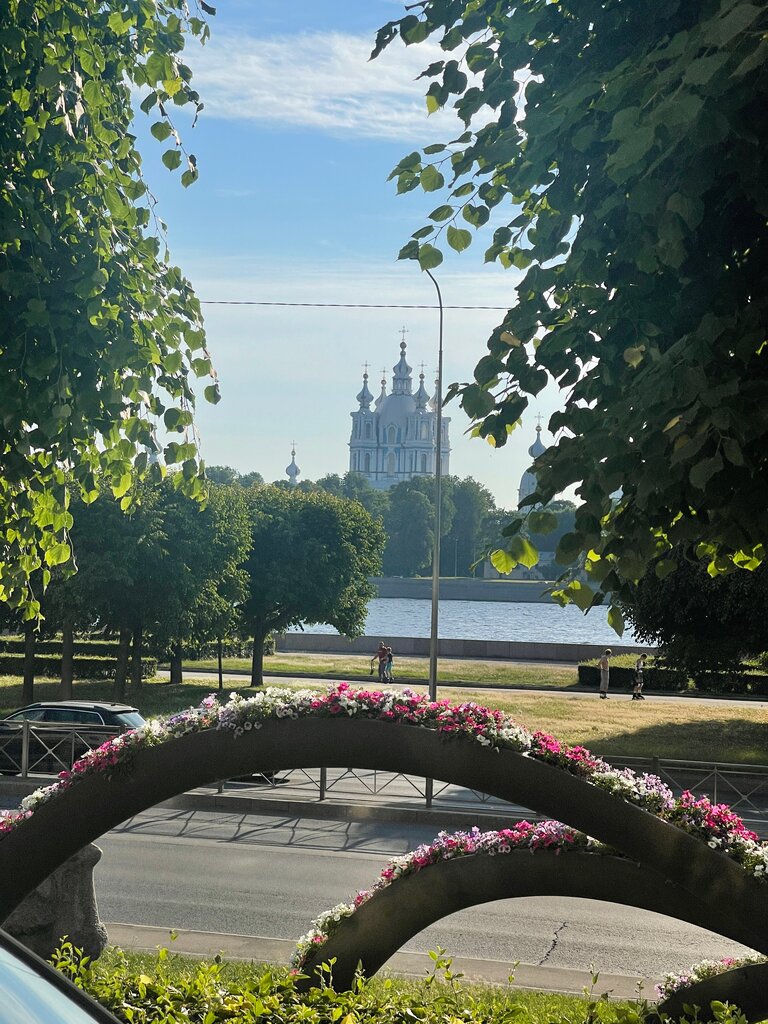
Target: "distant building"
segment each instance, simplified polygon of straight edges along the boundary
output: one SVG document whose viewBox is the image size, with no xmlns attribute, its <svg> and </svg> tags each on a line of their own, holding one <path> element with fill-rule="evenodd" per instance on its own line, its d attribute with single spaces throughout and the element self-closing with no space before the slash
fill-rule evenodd
<svg viewBox="0 0 768 1024">
<path fill-rule="evenodd" d="M 383 491 L 404 480 L 435 475 L 435 462 L 437 410 L 434 397 L 430 398 L 424 386 L 424 373 L 419 374 L 419 386 L 416 394 L 412 393 L 411 369 L 406 360 L 406 342 L 401 341 L 399 362 L 393 367 L 392 390 L 387 394 L 385 377 L 381 381 L 381 392 L 375 403 L 368 387 L 368 373 L 363 373 L 363 387 L 356 397 L 360 407 L 351 413 L 352 429 L 349 445 L 350 450 L 349 471 L 363 475 L 372 487 Z M 443 416 L 440 442 L 441 472 L 447 475 L 449 471 L 449 418 Z"/>
<path fill-rule="evenodd" d="M 291 451 L 291 463 L 286 467 L 285 472 L 288 478 L 290 486 L 295 487 L 298 482 L 298 478 L 301 472 L 295 461 L 295 444 Z"/>
<path fill-rule="evenodd" d="M 521 479 L 518 496 L 518 506 L 519 508 L 523 500 L 536 491 L 537 485 L 537 481 L 535 473 L 529 468 L 524 473 Z M 541 440 L 541 426 L 537 423 L 536 430 L 536 438 L 534 442 L 528 450 L 529 455 L 534 460 L 548 449 Z"/>
</svg>

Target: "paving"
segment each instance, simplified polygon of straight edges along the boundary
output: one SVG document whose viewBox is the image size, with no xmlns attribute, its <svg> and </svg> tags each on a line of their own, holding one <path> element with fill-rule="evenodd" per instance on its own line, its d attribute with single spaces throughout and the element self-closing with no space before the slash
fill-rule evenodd
<svg viewBox="0 0 768 1024">
<path fill-rule="evenodd" d="M 210 959 L 219 954 L 225 959 L 287 964 L 295 948 L 294 941 L 266 937 L 175 929 L 172 940 L 170 929 L 106 922 L 106 926 L 111 942 L 123 948 L 138 951 L 154 951 L 159 947 L 170 948 L 172 952 Z M 453 973 L 463 973 L 465 981 L 507 986 L 512 979 L 514 987 L 541 991 L 580 994 L 593 988 L 591 973 L 587 971 L 467 957 L 453 957 L 451 969 Z M 614 974 L 600 974 L 594 989 L 595 994 L 607 993 L 613 999 L 631 999 L 639 996 L 653 999 L 655 980 Z M 384 969 L 384 973 L 411 978 L 424 978 L 435 967 L 429 955 L 415 952 L 399 952 L 392 957 Z"/>
</svg>

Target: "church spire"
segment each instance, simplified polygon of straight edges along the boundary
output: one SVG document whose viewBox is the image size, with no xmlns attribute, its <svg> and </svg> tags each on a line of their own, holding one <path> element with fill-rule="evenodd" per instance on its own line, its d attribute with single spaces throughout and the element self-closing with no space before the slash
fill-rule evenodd
<svg viewBox="0 0 768 1024">
<path fill-rule="evenodd" d="M 424 382 L 423 363 L 422 365 L 422 371 L 419 376 L 420 384 L 415 396 L 417 409 L 422 410 L 426 409 L 427 405 L 430 400 L 430 397 L 425 389 Z"/>
<path fill-rule="evenodd" d="M 405 354 L 407 346 L 404 337 L 406 329 L 402 328 L 402 335 L 403 339 L 400 344 L 400 357 L 399 361 L 393 368 L 392 393 L 410 395 L 412 390 L 411 368 L 407 363 Z"/>
<path fill-rule="evenodd" d="M 386 389 L 386 370 L 384 367 L 381 372 L 382 373 L 381 382 L 381 391 L 379 396 L 376 402 L 376 408 L 380 407 L 387 396 Z"/>
<path fill-rule="evenodd" d="M 285 472 L 289 479 L 290 486 L 297 486 L 298 478 L 301 472 L 295 461 L 295 442 L 292 442 L 291 459 L 291 463 L 286 468 Z"/>
<path fill-rule="evenodd" d="M 363 375 L 363 387 L 356 397 L 361 410 L 369 410 L 373 397 L 373 396 L 368 387 L 368 382 L 367 363 L 366 366 L 366 371 Z"/>
</svg>

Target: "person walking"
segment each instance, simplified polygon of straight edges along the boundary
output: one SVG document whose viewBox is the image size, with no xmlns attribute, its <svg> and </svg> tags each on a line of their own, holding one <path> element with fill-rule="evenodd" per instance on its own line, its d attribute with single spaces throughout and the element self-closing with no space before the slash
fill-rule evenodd
<svg viewBox="0 0 768 1024">
<path fill-rule="evenodd" d="M 388 682 L 393 682 L 393 654 L 391 646 L 386 648 L 387 655 L 385 671 L 385 677 Z"/>
<path fill-rule="evenodd" d="M 635 665 L 635 673 L 632 697 L 632 700 L 644 700 L 645 698 L 642 692 L 644 679 L 644 670 L 647 654 L 641 654 L 638 658 Z"/>
<path fill-rule="evenodd" d="M 387 649 L 382 640 L 379 644 L 377 651 L 372 660 L 378 662 L 378 679 L 380 683 L 386 681 L 387 657 Z"/>
<path fill-rule="evenodd" d="M 612 654 L 612 649 L 606 649 L 599 661 L 600 675 L 600 680 L 599 695 L 601 699 L 608 699 L 609 676 L 610 668 L 610 658 Z"/>
</svg>

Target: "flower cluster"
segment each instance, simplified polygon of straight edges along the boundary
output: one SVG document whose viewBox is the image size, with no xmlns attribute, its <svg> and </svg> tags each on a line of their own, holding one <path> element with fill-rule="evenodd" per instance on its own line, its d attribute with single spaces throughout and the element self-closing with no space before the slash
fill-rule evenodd
<svg viewBox="0 0 768 1024">
<path fill-rule="evenodd" d="M 393 858 L 388 862 L 371 888 L 359 891 L 351 904 L 340 904 L 313 921 L 310 931 L 299 939 L 292 960 L 293 967 L 301 970 L 310 951 L 324 944 L 337 929 L 342 919 L 349 916 L 377 893 L 402 877 L 416 873 L 429 866 L 444 861 L 476 855 L 493 856 L 507 854 L 515 850 L 552 850 L 556 855 L 562 851 L 578 849 L 596 853 L 605 852 L 607 848 L 592 838 L 560 822 L 549 820 L 533 824 L 524 820 L 502 830 L 483 832 L 477 827 L 468 832 L 440 833 L 431 843 L 422 845 L 403 856 Z"/>
<path fill-rule="evenodd" d="M 756 953 L 737 958 L 727 957 L 717 961 L 713 960 L 704 960 L 695 965 L 687 971 L 680 973 L 668 973 L 662 982 L 656 986 L 656 994 L 660 1000 L 666 999 L 675 993 L 705 979 L 719 975 L 733 969 L 753 964 L 768 963 L 768 957 Z"/>
<path fill-rule="evenodd" d="M 57 783 L 34 793 L 22 802 L 23 813 L 5 817 L 0 824 L 0 838 L 23 823 L 33 810 L 92 773 L 112 773 L 128 769 L 137 749 L 169 741 L 188 733 L 211 729 L 228 730 L 236 737 L 261 728 L 265 721 L 286 718 L 358 718 L 388 722 L 433 730 L 448 740 L 468 740 L 494 750 L 508 749 L 565 770 L 696 835 L 741 864 L 754 878 L 768 879 L 768 845 L 760 843 L 729 808 L 685 795 L 679 801 L 658 777 L 614 768 L 579 745 L 570 747 L 544 732 L 531 733 L 503 712 L 467 702 L 452 706 L 447 700 L 433 701 L 409 689 L 397 692 L 353 687 L 341 682 L 325 691 L 269 688 L 247 698 L 233 693 L 226 704 L 220 704 L 213 693 L 198 706 L 146 724 L 141 729 L 113 738 L 75 763 L 70 772 L 62 772 Z"/>
<path fill-rule="evenodd" d="M 336 930 L 343 919 L 350 916 L 356 908 L 350 904 L 340 903 L 333 908 L 320 914 L 311 924 L 309 931 L 299 938 L 297 945 L 291 960 L 292 973 L 297 973 L 301 968 L 311 950 L 325 943 Z"/>
</svg>

